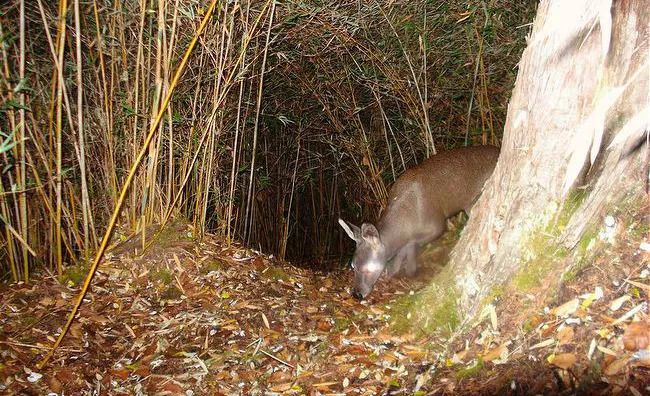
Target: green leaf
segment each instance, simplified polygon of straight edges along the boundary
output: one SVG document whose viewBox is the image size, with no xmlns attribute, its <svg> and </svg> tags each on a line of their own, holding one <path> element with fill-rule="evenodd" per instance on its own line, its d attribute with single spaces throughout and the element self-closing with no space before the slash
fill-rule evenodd
<svg viewBox="0 0 650 396">
<path fill-rule="evenodd" d="M 16 141 L 8 143 L 4 142 L 3 143 L 0 147 L 0 154 L 2 154 L 12 149 L 17 143 Z"/>
<path fill-rule="evenodd" d="M 1 134 L 4 136 L 6 136 L 6 138 L 0 145 L 0 154 L 2 154 L 12 149 L 18 142 L 14 140 L 15 130 L 9 135 Z"/>
<path fill-rule="evenodd" d="M 136 115 L 136 113 L 135 109 L 125 102 L 122 102 L 122 109 L 127 117 L 131 116 Z"/>
<path fill-rule="evenodd" d="M 17 94 L 23 92 L 32 92 L 31 88 L 28 87 L 26 78 L 22 78 L 18 83 L 13 89 L 13 92 Z"/>
<path fill-rule="evenodd" d="M 11 99 L 7 100 L 2 108 L 2 111 L 16 110 L 20 110 L 20 109 L 29 111 L 30 110 L 28 107 L 21 105 L 18 101 Z"/>
</svg>

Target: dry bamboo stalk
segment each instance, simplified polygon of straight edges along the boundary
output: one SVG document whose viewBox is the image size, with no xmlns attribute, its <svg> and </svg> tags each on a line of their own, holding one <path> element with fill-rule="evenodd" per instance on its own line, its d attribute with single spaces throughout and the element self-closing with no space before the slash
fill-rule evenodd
<svg viewBox="0 0 650 396">
<path fill-rule="evenodd" d="M 146 0 L 140 0 L 140 27 L 137 40 L 138 45 L 136 55 L 134 84 L 133 85 L 134 91 L 133 106 L 135 115 L 132 126 L 132 138 L 131 143 L 132 151 L 131 164 L 137 159 L 137 147 L 139 147 L 138 133 L 139 125 L 139 117 L 137 116 L 140 112 L 140 106 L 141 72 L 144 55 L 143 54 L 143 37 L 145 25 L 146 9 Z M 137 214 L 137 196 L 136 191 L 140 190 L 136 184 L 133 188 L 134 192 L 131 196 L 130 209 L 131 221 L 136 224 Z M 122 44 L 124 54 L 126 51 L 125 44 Z"/>
<path fill-rule="evenodd" d="M 168 163 L 166 199 L 166 205 L 164 209 L 162 209 L 161 218 L 168 209 L 171 202 L 171 198 L 174 194 L 174 181 L 175 177 L 174 168 L 174 140 L 173 117 L 173 113 L 170 105 L 168 109 L 169 126 L 168 145 Z M 169 43 L 166 48 L 169 48 L 169 53 L 167 56 L 167 62 L 165 62 L 163 71 L 166 91 L 168 88 L 169 70 L 173 57 L 173 51 L 176 38 L 176 32 L 178 17 L 179 0 L 176 0 L 172 20 L 172 25 Z"/>
<path fill-rule="evenodd" d="M 301 148 L 300 140 L 300 136 L 298 136 L 294 168 L 292 178 L 291 190 L 288 208 L 287 212 L 288 214 L 286 219 L 284 225 L 279 256 L 280 260 L 284 260 L 285 259 L 290 226 L 291 212 L 296 184 L 296 178 L 300 152 Z"/>
<path fill-rule="evenodd" d="M 257 146 L 259 123 L 259 119 L 264 81 L 264 75 L 266 71 L 266 64 L 270 39 L 270 33 L 272 28 L 275 9 L 275 2 L 272 1 L 267 32 L 263 53 L 257 99 L 253 135 L 253 140 L 251 160 L 251 167 L 248 190 L 246 213 L 244 220 L 246 225 L 244 233 L 244 237 L 247 242 L 249 239 L 248 226 L 249 220 L 252 225 L 253 219 L 254 201 L 252 201 L 253 189 L 253 183 L 255 171 L 256 154 Z"/>
<path fill-rule="evenodd" d="M 67 13 L 67 0 L 60 0 L 59 7 L 60 12 L 58 29 L 60 34 L 59 36 L 60 40 L 58 44 L 58 74 L 56 101 L 56 140 L 56 196 L 55 235 L 56 263 L 58 276 L 61 277 L 63 272 L 63 255 L 61 243 L 61 215 L 63 203 L 62 198 L 62 180 L 63 176 L 62 169 L 62 124 L 63 92 L 64 79 L 62 66 L 65 48 L 65 21 Z"/>
<path fill-rule="evenodd" d="M 232 153 L 232 160 L 230 180 L 229 196 L 227 214 L 227 227 L 226 238 L 229 244 L 231 243 L 232 239 L 231 233 L 232 217 L 232 213 L 235 189 L 235 172 L 237 168 L 238 145 L 241 125 L 240 126 L 241 121 L 242 103 L 244 88 L 244 79 L 241 79 L 239 86 L 239 92 L 237 106 L 237 112 L 235 120 L 235 126 L 234 147 Z M 244 57 L 240 67 L 240 73 L 243 73 L 243 69 L 245 64 L 245 50 L 244 53 Z M 245 17 L 248 18 L 248 12 Z"/>
<path fill-rule="evenodd" d="M 21 243 L 23 247 L 23 275 L 26 282 L 29 280 L 29 260 L 28 253 L 34 251 L 29 249 L 28 223 L 27 202 L 26 192 L 22 192 L 19 197 L 20 215 L 19 223 L 21 224 L 22 239 Z M 19 189 L 25 190 L 26 186 L 26 158 L 25 107 L 25 95 L 23 91 L 19 92 L 19 101 L 20 105 L 19 114 L 19 132 L 18 139 L 20 147 L 20 184 Z M 20 55 L 19 70 L 19 77 L 21 82 L 25 80 L 25 61 L 26 57 L 25 44 L 25 0 L 20 0 L 20 29 L 19 48 Z"/>
<path fill-rule="evenodd" d="M 9 227 L 5 227 L 5 238 L 7 246 L 9 262 L 9 266 L 12 274 L 12 278 L 14 282 L 18 282 L 20 278 L 20 273 L 19 273 L 14 250 L 14 236 Z M 6 201 L 4 198 L 5 194 L 4 187 L 2 183 L 0 183 L 0 209 L 1 209 L 3 218 L 9 218 L 10 212 Z"/>
<path fill-rule="evenodd" d="M 416 89 L 423 118 L 422 120 L 424 132 L 425 132 L 426 152 L 427 157 L 431 154 L 436 155 L 436 150 L 430 125 L 427 104 L 427 97 L 423 97 L 418 80 L 416 76 L 412 62 L 406 51 L 402 42 L 394 26 L 382 8 L 380 7 L 381 12 L 392 31 L 397 41 L 408 66 L 413 80 L 413 83 Z"/>
<path fill-rule="evenodd" d="M 13 234 L 6 227 L 5 232 L 5 236 L 8 253 L 9 265 L 12 275 L 13 281 L 18 282 L 21 276 L 18 264 L 18 258 L 15 251 Z M 2 75 L 6 88 L 8 99 L 12 98 L 13 91 L 9 85 L 10 75 L 9 65 L 7 52 L 5 46 L 2 46 L 1 50 L 3 58 L 3 73 Z M 7 219 L 11 219 L 11 210 L 6 199 L 5 189 L 2 181 L 0 179 L 0 207 L 2 212 L 2 216 Z M 12 130 L 15 130 L 15 124 L 12 110 L 8 115 L 10 123 L 9 124 Z M 4 31 L 2 23 L 0 21 L 0 35 L 4 37 Z M 3 153 L 2 156 L 5 162 L 8 163 L 6 153 Z"/>
<path fill-rule="evenodd" d="M 101 84 L 99 84 L 99 91 L 102 98 L 104 115 L 106 117 L 104 131 L 108 150 L 107 159 L 107 174 L 106 174 L 109 193 L 111 200 L 116 199 L 117 179 L 115 163 L 115 158 L 112 135 L 112 130 L 110 98 L 106 74 L 106 67 L 103 52 L 103 37 L 100 30 L 100 22 L 97 4 L 97 0 L 93 0 L 93 14 L 95 25 L 96 46 L 98 55 L 101 80 Z M 96 243 L 97 237 L 95 234 L 95 227 L 93 227 L 93 236 Z"/>
<path fill-rule="evenodd" d="M 76 76 L 77 86 L 77 123 L 79 154 L 79 164 L 81 176 L 81 190 L 82 198 L 81 203 L 83 222 L 83 244 L 84 258 L 88 261 L 90 242 L 90 222 L 91 210 L 88 192 L 88 187 L 86 175 L 86 166 L 84 117 L 83 116 L 83 69 L 81 47 L 81 39 L 82 33 L 81 28 L 80 17 L 79 0 L 74 0 L 75 35 L 77 70 Z"/>
</svg>

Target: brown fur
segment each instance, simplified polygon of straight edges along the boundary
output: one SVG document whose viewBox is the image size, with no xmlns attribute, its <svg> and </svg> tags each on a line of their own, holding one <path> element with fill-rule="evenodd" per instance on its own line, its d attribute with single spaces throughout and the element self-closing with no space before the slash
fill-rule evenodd
<svg viewBox="0 0 650 396">
<path fill-rule="evenodd" d="M 358 243 L 353 260 L 355 271 L 355 285 L 352 294 L 363 299 L 372 289 L 379 276 L 376 272 L 368 271 L 369 263 L 379 263 L 382 272 L 389 260 L 394 259 L 388 270 L 389 276 L 395 275 L 406 261 L 406 271 L 409 276 L 416 272 L 415 254 L 417 246 L 437 238 L 445 231 L 446 219 L 464 210 L 468 213 L 481 192 L 484 184 L 493 171 L 499 154 L 498 148 L 491 146 L 473 146 L 438 153 L 403 173 L 391 188 L 387 207 L 375 228 L 372 224 L 364 223 L 360 229 L 339 220 L 349 236 Z"/>
</svg>

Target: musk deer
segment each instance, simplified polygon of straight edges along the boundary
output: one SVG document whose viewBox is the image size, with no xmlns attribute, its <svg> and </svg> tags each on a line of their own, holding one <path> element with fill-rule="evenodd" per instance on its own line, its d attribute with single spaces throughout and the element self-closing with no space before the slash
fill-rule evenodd
<svg viewBox="0 0 650 396">
<path fill-rule="evenodd" d="M 470 209 L 478 197 L 486 180 L 492 174 L 500 151 L 494 146 L 473 146 L 441 152 L 432 156 L 416 166 L 404 172 L 396 181 L 390 190 L 387 206 L 376 227 L 369 223 L 363 223 L 360 228 L 339 219 L 339 223 L 349 237 L 356 241 L 356 248 L 351 264 L 355 273 L 355 279 L 352 294 L 355 298 L 364 299 L 370 292 L 386 267 L 389 278 L 397 274 L 405 262 L 405 273 L 411 277 L 416 271 L 416 249 L 418 245 L 431 241 L 439 237 L 446 230 L 446 219 L 463 210 L 469 215 Z M 392 264 L 387 265 L 392 258 Z"/>
</svg>

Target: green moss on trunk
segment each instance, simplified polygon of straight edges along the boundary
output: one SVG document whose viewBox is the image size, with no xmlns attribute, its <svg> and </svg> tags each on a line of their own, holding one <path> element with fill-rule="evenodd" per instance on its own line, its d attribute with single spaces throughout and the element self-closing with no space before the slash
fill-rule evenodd
<svg viewBox="0 0 650 396">
<path fill-rule="evenodd" d="M 429 334 L 435 331 L 452 332 L 460 323 L 458 312 L 457 300 L 459 296 L 450 267 L 446 267 L 443 271 L 434 278 L 431 284 L 424 289 L 412 295 L 404 296 L 391 306 L 391 325 L 394 330 L 401 333 L 410 332 L 422 334 Z"/>
</svg>

